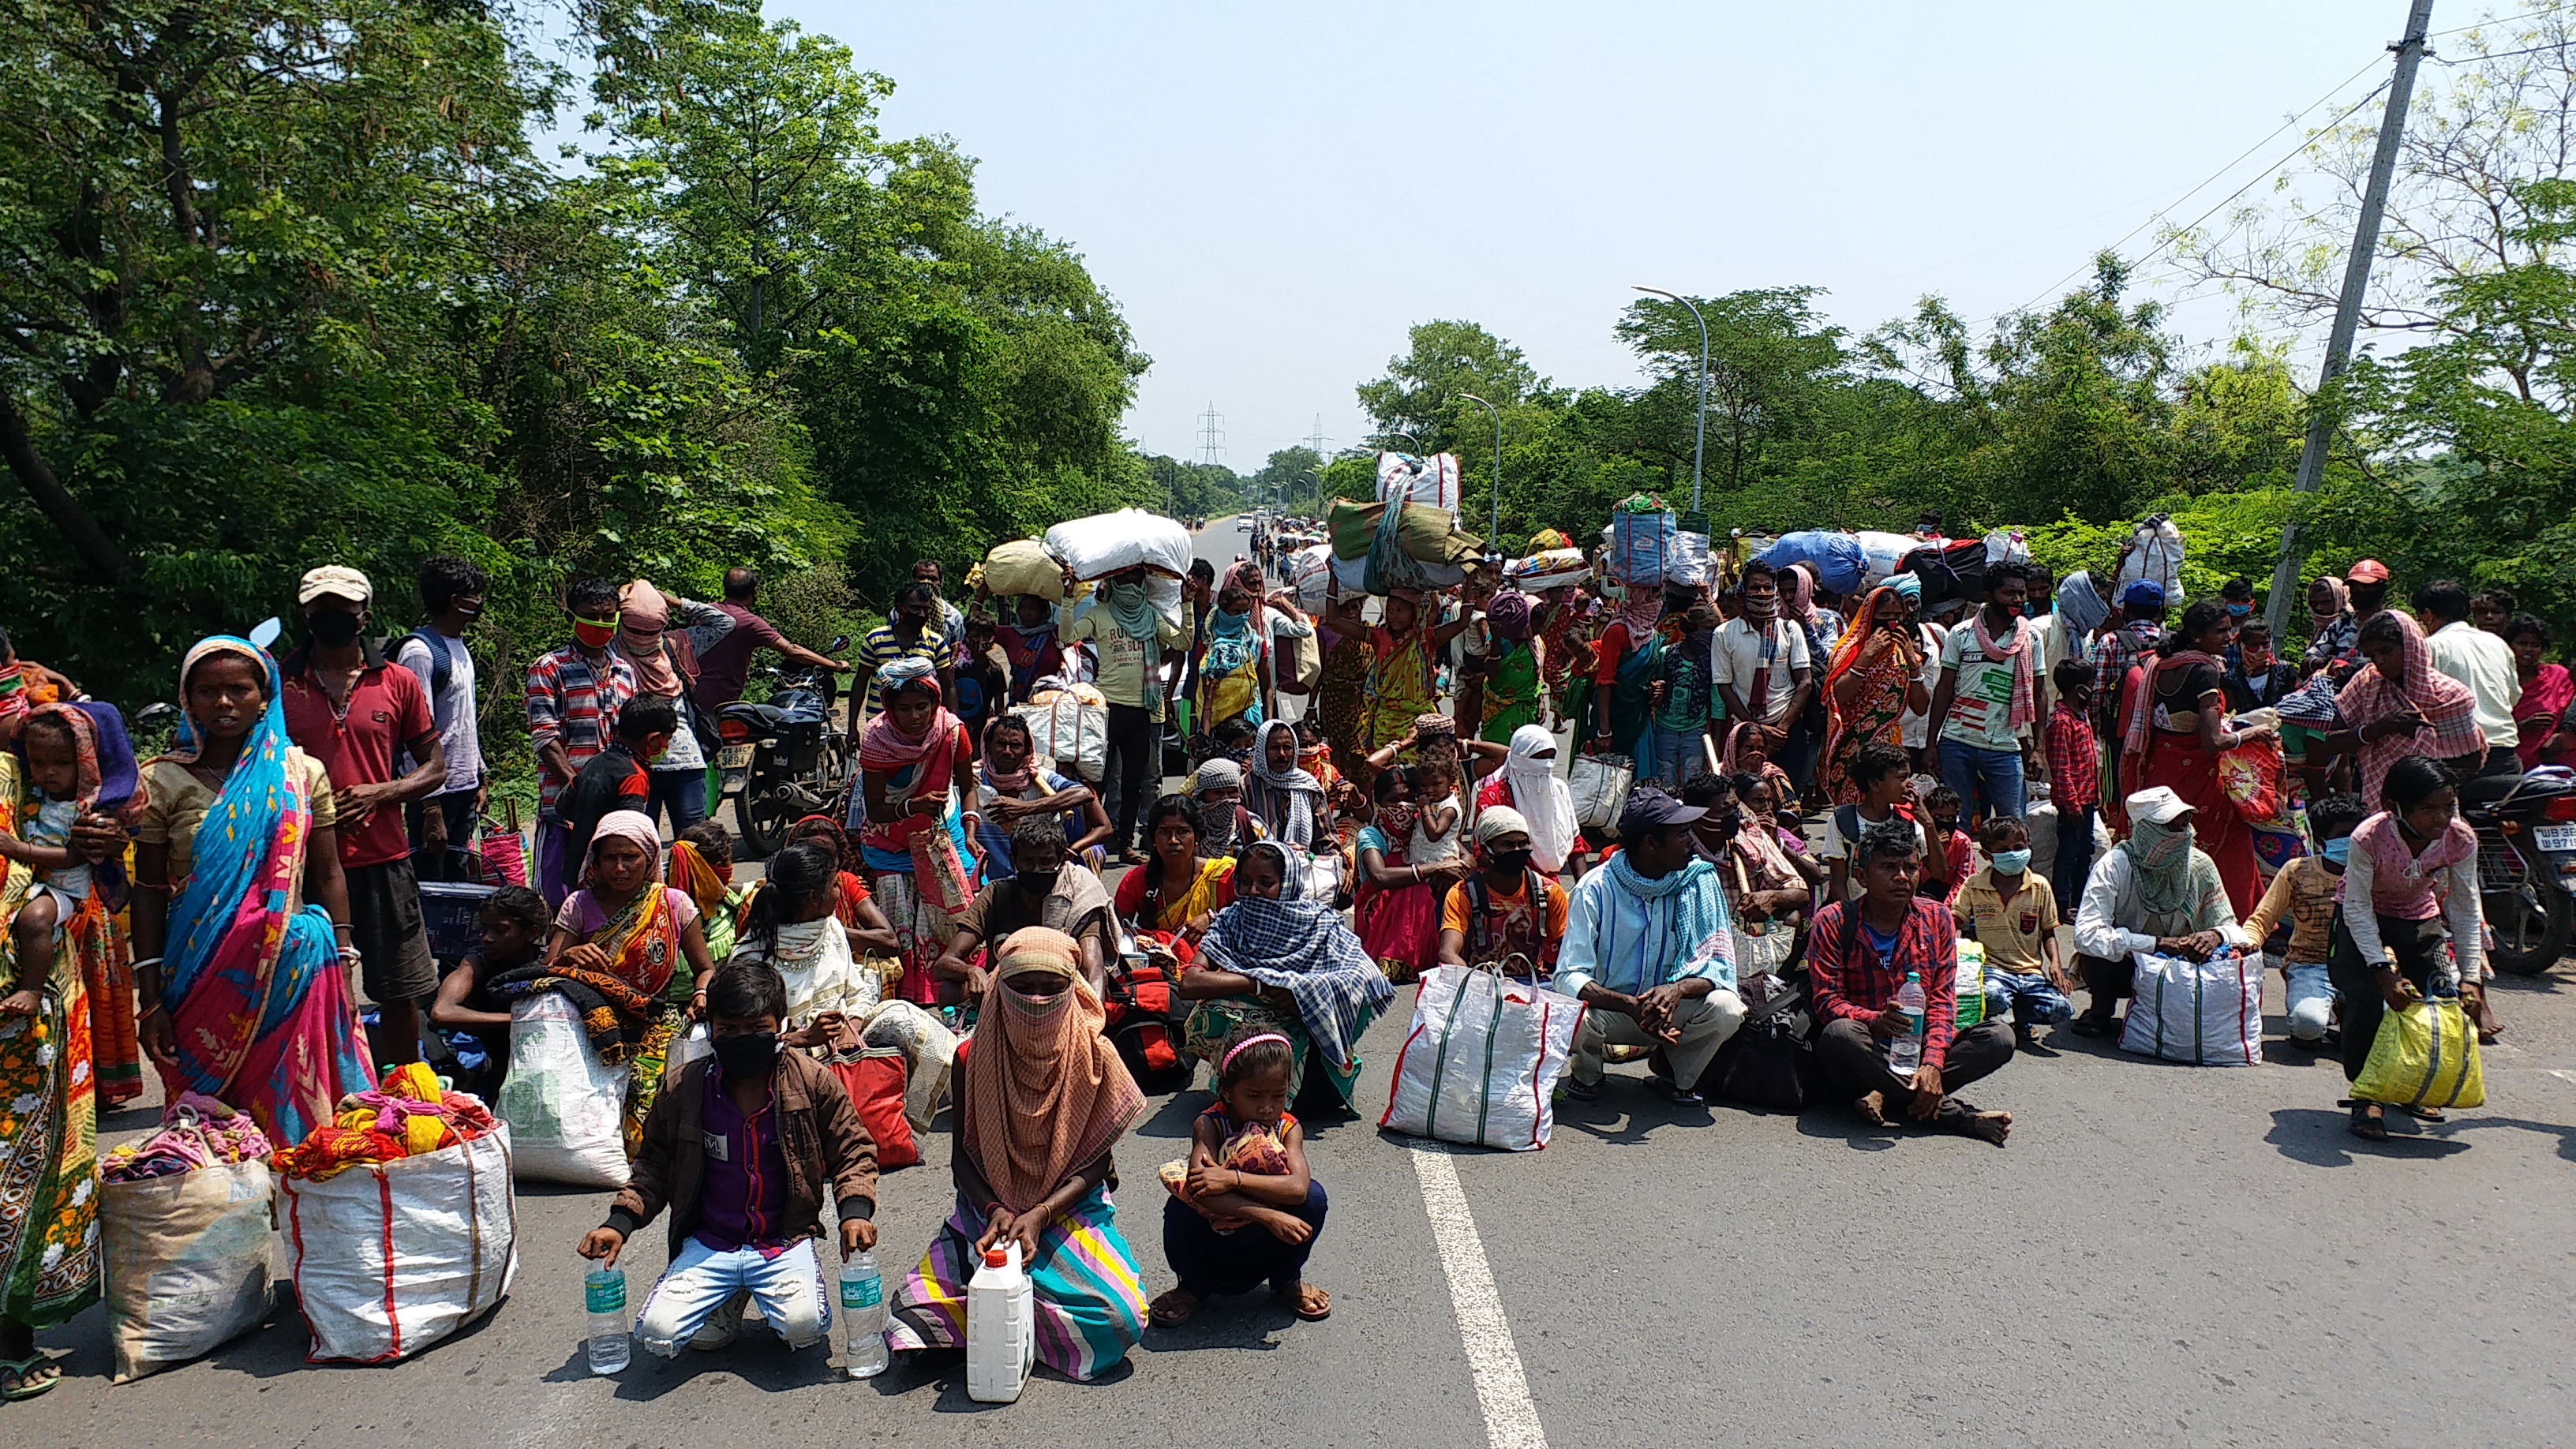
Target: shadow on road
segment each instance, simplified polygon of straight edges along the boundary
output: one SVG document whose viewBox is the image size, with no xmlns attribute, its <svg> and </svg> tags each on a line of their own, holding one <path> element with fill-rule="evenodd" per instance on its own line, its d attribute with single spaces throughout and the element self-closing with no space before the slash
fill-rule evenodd
<svg viewBox="0 0 2576 1449">
<path fill-rule="evenodd" d="M 2415 1160 L 2445 1157 L 2470 1150 L 2469 1142 L 2452 1140 L 2447 1133 L 2463 1124 L 2456 1122 L 2441 1124 L 2442 1136 L 2415 1129 L 2420 1125 L 2392 1108 L 2386 1114 L 2389 1140 L 2374 1143 L 2349 1134 L 2349 1112 L 2335 1109 L 2287 1108 L 2272 1112 L 2274 1124 L 2264 1139 L 2291 1160 L 2323 1167 L 2344 1167 L 2364 1158 Z"/>
</svg>

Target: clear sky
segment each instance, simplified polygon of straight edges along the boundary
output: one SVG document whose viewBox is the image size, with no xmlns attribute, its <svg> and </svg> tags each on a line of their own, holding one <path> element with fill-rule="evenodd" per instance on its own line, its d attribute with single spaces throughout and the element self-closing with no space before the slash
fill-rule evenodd
<svg viewBox="0 0 2576 1449">
<path fill-rule="evenodd" d="M 2287 132 L 2187 201 L 2178 200 L 2301 108 L 2334 92 L 2319 121 L 2376 84 L 2406 17 L 2405 0 L 2045 0 L 1798 0 L 1638 3 L 1112 4 L 771 0 L 770 12 L 839 38 L 898 85 L 883 117 L 890 134 L 947 133 L 977 159 L 981 204 L 1067 240 L 1120 303 L 1152 363 L 1126 427 L 1149 450 L 1197 458 L 1198 414 L 1212 402 L 1224 419 L 1226 461 L 1245 472 L 1320 425 L 1332 448 L 1366 432 L 1352 389 L 1403 348 L 1409 324 L 1440 317 L 1474 320 L 1524 349 L 1539 372 L 1564 385 L 1625 385 L 1638 371 L 1610 331 L 1635 282 L 1706 296 L 1749 287 L 1814 284 L 1834 321 L 1863 332 L 1937 291 L 1973 319 L 2053 295 L 2089 255 L 2169 206 L 2186 222 L 2296 146 Z M 2223 338 L 2234 316 L 2224 299 L 2201 299 L 2178 314 L 2195 343 Z M 2436 32 L 2498 11 L 2444 0 Z"/>
</svg>

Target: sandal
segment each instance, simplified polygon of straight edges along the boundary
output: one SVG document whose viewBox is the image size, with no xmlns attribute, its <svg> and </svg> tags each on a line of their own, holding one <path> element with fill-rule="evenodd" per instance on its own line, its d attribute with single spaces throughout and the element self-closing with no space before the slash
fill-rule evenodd
<svg viewBox="0 0 2576 1449">
<path fill-rule="evenodd" d="M 1277 1299 L 1290 1308 L 1299 1320 L 1309 1322 L 1320 1322 L 1331 1316 L 1331 1299 L 1328 1291 L 1300 1282 L 1297 1292 L 1273 1294 Z M 1309 1291 L 1313 1294 L 1312 1307 L 1306 1295 Z"/>
<path fill-rule="evenodd" d="M 2351 1117 L 2348 1128 L 2352 1135 L 2369 1141 L 2380 1142 L 2388 1140 L 2388 1132 L 2375 1105 L 2356 1103 L 2351 1110 Z"/>
<path fill-rule="evenodd" d="M 2401 1109 L 2417 1120 L 2436 1124 L 2448 1121 L 2446 1115 L 2440 1107 L 2401 1105 Z"/>
<path fill-rule="evenodd" d="M 1203 1300 L 1177 1287 L 1153 1299 L 1149 1312 L 1152 1323 L 1163 1326 L 1176 1326 L 1188 1320 Z"/>
<path fill-rule="evenodd" d="M 0 1378 L 5 1378 L 5 1385 L 0 1385 L 0 1400 L 17 1401 L 34 1398 L 51 1391 L 61 1380 L 61 1369 L 53 1360 L 39 1352 L 18 1361 L 0 1361 Z"/>
</svg>

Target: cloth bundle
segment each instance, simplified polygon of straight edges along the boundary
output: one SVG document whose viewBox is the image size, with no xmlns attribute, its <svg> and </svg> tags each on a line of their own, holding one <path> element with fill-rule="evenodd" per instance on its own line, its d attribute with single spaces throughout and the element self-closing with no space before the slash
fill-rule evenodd
<svg viewBox="0 0 2576 1449">
<path fill-rule="evenodd" d="M 443 1090 L 428 1065 L 415 1061 L 388 1075 L 377 1090 L 343 1096 L 333 1123 L 316 1128 L 303 1142 L 275 1153 L 277 1170 L 290 1177 L 321 1182 L 361 1163 L 382 1163 L 425 1154 L 479 1137 L 494 1127 L 492 1115 L 475 1096 Z"/>
<path fill-rule="evenodd" d="M 214 1098 L 191 1090 L 165 1108 L 163 1127 L 148 1138 L 113 1148 L 101 1162 L 100 1175 L 105 1182 L 130 1182 L 174 1175 L 210 1166 L 226 1166 L 269 1158 L 273 1147 L 251 1117 Z"/>
</svg>

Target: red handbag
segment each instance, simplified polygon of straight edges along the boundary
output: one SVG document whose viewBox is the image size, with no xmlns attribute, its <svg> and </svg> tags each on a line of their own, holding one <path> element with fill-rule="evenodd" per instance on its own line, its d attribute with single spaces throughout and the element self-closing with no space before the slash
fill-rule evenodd
<svg viewBox="0 0 2576 1449">
<path fill-rule="evenodd" d="M 836 1056 L 829 1066 L 847 1091 L 875 1147 L 878 1167 L 882 1171 L 918 1164 L 921 1156 L 906 1114 L 907 1061 L 899 1047 L 863 1049 L 854 1060 Z"/>
</svg>

